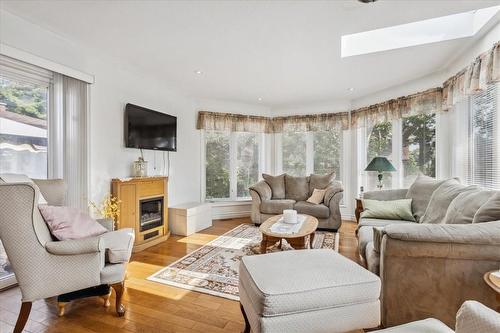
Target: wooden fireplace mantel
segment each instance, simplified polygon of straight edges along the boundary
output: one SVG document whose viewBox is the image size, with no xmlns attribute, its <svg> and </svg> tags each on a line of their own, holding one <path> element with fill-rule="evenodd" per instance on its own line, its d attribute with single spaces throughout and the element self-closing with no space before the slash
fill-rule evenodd
<svg viewBox="0 0 500 333">
<path fill-rule="evenodd" d="M 133 177 L 135 178 L 117 179 L 112 179 L 111 188 L 112 195 L 116 197 L 120 200 L 120 214 L 118 228 L 133 228 L 135 231 L 135 242 L 133 248 L 133 252 L 138 252 L 164 241 L 168 238 L 170 234 L 168 228 L 168 177 Z M 141 200 L 154 199 L 159 199 L 163 198 L 163 225 L 146 230 L 141 230 L 140 221 L 140 206 Z"/>
</svg>

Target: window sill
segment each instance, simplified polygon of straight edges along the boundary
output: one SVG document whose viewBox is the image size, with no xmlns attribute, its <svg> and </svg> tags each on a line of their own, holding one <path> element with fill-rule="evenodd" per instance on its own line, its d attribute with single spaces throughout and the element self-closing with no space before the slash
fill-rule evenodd
<svg viewBox="0 0 500 333">
<path fill-rule="evenodd" d="M 212 204 L 212 208 L 213 207 L 234 206 L 251 204 L 251 200 L 249 199 L 242 199 L 238 200 L 205 200 L 206 203 L 208 203 Z"/>
</svg>

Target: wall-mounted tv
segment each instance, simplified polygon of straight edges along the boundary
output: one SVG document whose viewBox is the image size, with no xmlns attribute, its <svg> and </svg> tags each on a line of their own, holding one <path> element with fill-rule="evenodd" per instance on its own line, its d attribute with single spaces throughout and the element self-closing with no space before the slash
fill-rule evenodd
<svg viewBox="0 0 500 333">
<path fill-rule="evenodd" d="M 125 108 L 125 145 L 129 148 L 150 149 L 168 151 L 177 151 L 177 140 L 176 135 L 177 119 L 176 117 L 128 103 Z"/>
</svg>

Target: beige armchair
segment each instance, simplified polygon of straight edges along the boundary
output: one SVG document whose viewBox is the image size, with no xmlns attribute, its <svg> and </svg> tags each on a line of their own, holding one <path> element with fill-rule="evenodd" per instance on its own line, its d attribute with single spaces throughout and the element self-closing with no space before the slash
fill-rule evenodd
<svg viewBox="0 0 500 333">
<path fill-rule="evenodd" d="M 121 302 L 124 289 L 124 281 L 127 263 L 129 259 L 134 237 L 133 230 L 124 229 L 116 231 L 111 231 L 100 236 L 83 239 L 59 241 L 53 239 L 38 209 L 39 187 L 50 205 L 62 205 L 64 201 L 64 192 L 65 186 L 62 180 L 35 181 L 39 186 L 29 183 L 0 183 L 0 237 L 12 266 L 22 294 L 22 305 L 14 332 L 19 333 L 23 330 L 29 315 L 33 301 L 101 285 L 111 285 L 116 293 L 116 311 L 119 316 L 124 316 L 125 309 Z M 118 244 L 120 248 L 116 253 L 111 252 Z"/>
</svg>

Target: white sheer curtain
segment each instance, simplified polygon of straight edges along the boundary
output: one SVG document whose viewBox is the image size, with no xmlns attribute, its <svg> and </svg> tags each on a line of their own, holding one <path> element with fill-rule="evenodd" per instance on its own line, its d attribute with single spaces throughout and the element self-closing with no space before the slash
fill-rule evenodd
<svg viewBox="0 0 500 333">
<path fill-rule="evenodd" d="M 88 99 L 89 89 L 89 85 L 85 82 L 59 74 L 55 74 L 54 87 L 54 111 L 50 120 L 53 129 L 50 133 L 50 142 L 49 144 L 53 152 L 51 162 L 51 177 L 65 178 L 68 188 L 66 202 L 68 206 L 76 207 L 86 211 L 88 207 L 88 113 L 89 102 Z"/>
</svg>

